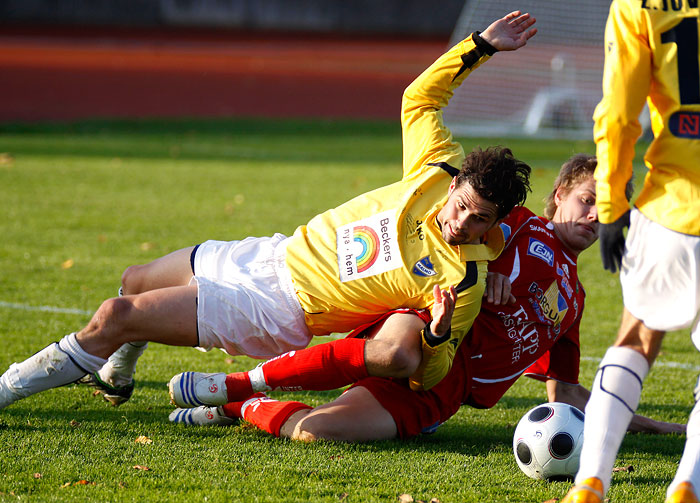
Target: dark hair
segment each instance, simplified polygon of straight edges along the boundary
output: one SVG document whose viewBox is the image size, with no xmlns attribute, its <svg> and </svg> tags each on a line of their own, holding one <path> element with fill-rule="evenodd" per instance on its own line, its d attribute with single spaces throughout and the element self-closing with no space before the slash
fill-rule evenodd
<svg viewBox="0 0 700 503">
<path fill-rule="evenodd" d="M 556 212 L 555 194 L 560 187 L 564 190 L 564 194 L 568 194 L 575 186 L 593 176 L 597 165 L 597 158 L 592 155 L 582 153 L 578 153 L 569 158 L 562 166 L 558 175 L 554 182 L 553 188 L 550 194 L 544 200 L 545 203 L 544 216 L 551 220 Z M 631 199 L 634 187 L 631 178 L 626 185 L 625 192 L 627 199 Z"/>
<path fill-rule="evenodd" d="M 467 181 L 478 195 L 497 205 L 497 219 L 503 218 L 517 205 L 521 205 L 526 201 L 527 193 L 531 191 L 529 179 L 531 168 L 525 163 L 515 158 L 510 149 L 502 147 L 490 147 L 484 150 L 478 147 L 467 155 L 461 169 L 456 178 L 456 187 L 460 186 Z"/>
</svg>

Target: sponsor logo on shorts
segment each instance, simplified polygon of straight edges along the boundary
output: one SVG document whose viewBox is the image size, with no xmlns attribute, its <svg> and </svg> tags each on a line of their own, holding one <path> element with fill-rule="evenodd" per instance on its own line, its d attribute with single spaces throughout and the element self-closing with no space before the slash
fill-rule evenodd
<svg viewBox="0 0 700 503">
<path fill-rule="evenodd" d="M 435 276 L 437 274 L 431 261 L 429 255 L 416 262 L 412 270 L 413 274 L 420 276 L 425 277 Z"/>
<path fill-rule="evenodd" d="M 339 273 L 341 281 L 345 282 L 386 272 L 397 268 L 402 265 L 397 238 L 397 229 L 395 213 L 392 209 L 373 216 L 339 227 L 336 232 L 337 242 L 337 254 Z"/>
<path fill-rule="evenodd" d="M 551 248 L 546 245 L 540 241 L 531 237 L 530 236 L 527 254 L 535 257 L 546 262 L 549 266 L 553 266 L 554 262 L 554 253 Z"/>
<path fill-rule="evenodd" d="M 679 111 L 672 114 L 669 120 L 669 129 L 674 136 L 681 138 L 696 139 L 700 139 L 700 112 Z"/>
</svg>

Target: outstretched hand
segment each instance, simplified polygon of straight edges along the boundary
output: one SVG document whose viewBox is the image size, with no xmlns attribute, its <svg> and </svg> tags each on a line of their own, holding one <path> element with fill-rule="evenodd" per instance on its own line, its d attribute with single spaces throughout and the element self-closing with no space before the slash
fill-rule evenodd
<svg viewBox="0 0 700 503">
<path fill-rule="evenodd" d="M 440 337 L 446 334 L 451 325 L 452 316 L 454 311 L 457 295 L 456 289 L 452 286 L 447 290 L 443 290 L 436 284 L 433 289 L 434 301 L 431 314 L 432 316 L 431 331 L 435 336 Z"/>
<path fill-rule="evenodd" d="M 513 51 L 525 45 L 530 38 L 536 34 L 538 28 L 532 28 L 536 20 L 528 13 L 521 14 L 521 11 L 513 11 L 502 18 L 495 21 L 485 30 L 480 34 L 481 38 L 490 44 L 499 51 Z"/>
</svg>

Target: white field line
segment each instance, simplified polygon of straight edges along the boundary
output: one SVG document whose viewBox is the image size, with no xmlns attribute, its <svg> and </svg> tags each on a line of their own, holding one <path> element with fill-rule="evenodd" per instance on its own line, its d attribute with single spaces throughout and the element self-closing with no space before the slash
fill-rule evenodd
<svg viewBox="0 0 700 503">
<path fill-rule="evenodd" d="M 70 308 L 63 308 L 52 306 L 34 306 L 23 304 L 0 301 L 0 308 L 13 309 L 28 311 L 36 311 L 80 315 L 93 315 L 92 311 Z M 700 372 L 700 366 L 686 363 L 667 361 L 656 361 L 654 364 L 655 367 L 663 367 L 676 368 Z M 600 358 L 583 356 L 580 360 L 585 361 L 599 362 Z"/>
<path fill-rule="evenodd" d="M 93 315 L 92 311 L 83 310 L 71 308 L 63 308 L 51 306 L 35 306 L 23 304 L 0 301 L 0 308 L 14 309 L 28 311 L 37 311 L 57 313 L 81 315 Z"/>
<path fill-rule="evenodd" d="M 668 361 L 658 360 L 654 362 L 653 367 L 660 367 L 675 368 L 700 372 L 700 366 L 687 363 Z M 599 363 L 602 358 L 590 357 L 581 357 L 581 361 L 589 361 Z"/>
</svg>

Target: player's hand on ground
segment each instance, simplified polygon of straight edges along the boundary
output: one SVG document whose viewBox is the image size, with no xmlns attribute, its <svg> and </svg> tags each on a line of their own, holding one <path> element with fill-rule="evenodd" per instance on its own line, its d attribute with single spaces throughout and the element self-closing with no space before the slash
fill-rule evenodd
<svg viewBox="0 0 700 503">
<path fill-rule="evenodd" d="M 513 11 L 504 17 L 494 22 L 485 30 L 481 33 L 481 37 L 499 51 L 510 51 L 515 50 L 525 45 L 530 38 L 536 34 L 537 28 L 532 27 L 536 20 L 528 13 L 521 13 L 521 11 Z"/>
<path fill-rule="evenodd" d="M 454 312 L 457 295 L 456 289 L 452 286 L 447 290 L 443 290 L 436 284 L 433 289 L 434 300 L 434 304 L 431 311 L 432 319 L 430 329 L 433 334 L 438 337 L 443 336 L 447 332 L 451 325 L 452 316 Z"/>
<path fill-rule="evenodd" d="M 625 242 L 624 229 L 630 225 L 630 212 L 628 211 L 613 223 L 607 224 L 599 223 L 599 230 L 600 250 L 604 269 L 608 270 L 613 273 L 620 269 L 621 262 L 625 247 Z"/>
<path fill-rule="evenodd" d="M 515 296 L 511 294 L 511 283 L 508 277 L 502 274 L 494 272 L 487 272 L 486 287 L 484 294 L 486 301 L 495 305 L 515 304 L 516 300 Z"/>
</svg>

